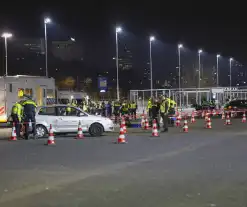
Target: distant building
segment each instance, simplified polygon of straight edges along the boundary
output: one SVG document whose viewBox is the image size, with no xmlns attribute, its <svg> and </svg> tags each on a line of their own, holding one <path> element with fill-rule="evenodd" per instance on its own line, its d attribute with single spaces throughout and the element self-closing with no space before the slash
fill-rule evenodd
<svg viewBox="0 0 247 207">
<path fill-rule="evenodd" d="M 120 70 L 125 71 L 131 70 L 133 67 L 133 59 L 132 52 L 128 49 L 126 45 L 124 47 L 123 53 L 119 53 L 121 54 L 119 58 L 119 66 Z"/>
<path fill-rule="evenodd" d="M 52 41 L 51 50 L 52 54 L 57 58 L 59 58 L 65 61 L 79 60 L 83 60 L 82 55 L 82 49 L 79 47 L 78 46 L 75 41 L 69 40 L 67 41 Z"/>
<path fill-rule="evenodd" d="M 9 42 L 11 50 L 17 52 L 15 53 L 23 54 L 24 56 L 28 54 L 26 53 L 34 53 L 40 55 L 44 55 L 45 53 L 45 49 L 44 38 L 17 38 L 19 39 L 14 39 L 10 41 Z"/>
</svg>

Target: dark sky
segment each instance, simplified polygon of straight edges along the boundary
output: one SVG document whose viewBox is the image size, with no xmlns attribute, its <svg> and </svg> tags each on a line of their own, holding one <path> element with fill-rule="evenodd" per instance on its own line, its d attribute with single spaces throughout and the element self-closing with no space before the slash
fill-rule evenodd
<svg viewBox="0 0 247 207">
<path fill-rule="evenodd" d="M 173 1 L 150 1 L 134 3 L 136 1 L 81 1 L 81 3 L 73 3 L 73 1 L 67 1 L 64 3 L 61 1 L 57 4 L 51 2 L 45 3 L 22 1 L 22 3 L 5 2 L 1 5 L 0 12 L 0 29 L 9 28 L 16 36 L 29 35 L 42 35 L 42 15 L 47 13 L 51 15 L 55 21 L 61 24 L 78 35 L 89 37 L 93 39 L 102 40 L 111 36 L 111 31 L 116 23 L 123 25 L 126 30 L 130 31 L 141 38 L 144 38 L 151 33 L 157 34 L 159 39 L 167 43 L 175 43 L 181 41 L 191 48 L 196 48 L 201 47 L 210 52 L 220 52 L 226 55 L 233 56 L 241 61 L 245 61 L 247 43 L 246 18 L 246 12 L 245 5 L 238 4 L 237 1 L 227 3 L 226 1 L 220 3 L 220 1 L 193 1 L 197 3 Z"/>
<path fill-rule="evenodd" d="M 148 3 L 132 1 L 97 1 L 92 0 L 79 3 L 69 1 L 56 3 L 46 3 L 22 1 L 21 3 L 6 2 L 0 6 L 0 30 L 9 30 L 17 37 L 31 37 L 35 36 L 39 37 L 43 37 L 43 17 L 47 15 L 51 16 L 55 25 L 49 27 L 49 38 L 55 40 L 73 35 L 78 40 L 82 42 L 82 47 L 87 48 L 85 52 L 85 58 L 90 60 L 90 67 L 96 68 L 100 65 L 109 64 L 105 67 L 115 67 L 111 57 L 114 56 L 115 38 L 115 25 L 121 25 L 125 32 L 120 37 L 125 41 L 130 40 L 132 46 L 139 40 L 139 45 L 135 45 L 139 50 L 146 51 L 144 58 L 140 58 L 139 63 L 141 62 L 145 65 L 148 60 L 148 36 L 153 33 L 161 44 L 176 44 L 180 42 L 184 44 L 187 48 L 194 50 L 201 48 L 208 53 L 214 54 L 219 53 L 226 57 L 231 57 L 243 63 L 247 63 L 246 57 L 247 53 L 247 32 L 246 28 L 247 22 L 245 4 L 240 4 L 236 1 L 232 2 L 208 1 L 194 1 L 194 3 L 188 1 L 181 3 L 178 1 L 145 1 Z M 160 67 L 154 59 L 154 67 L 163 69 L 164 63 Z M 157 42 L 154 57 L 159 52 Z M 60 28 L 59 33 L 54 31 L 58 31 L 55 27 Z M 141 49 L 141 44 L 147 49 Z M 164 46 L 163 50 L 167 50 Z"/>
</svg>

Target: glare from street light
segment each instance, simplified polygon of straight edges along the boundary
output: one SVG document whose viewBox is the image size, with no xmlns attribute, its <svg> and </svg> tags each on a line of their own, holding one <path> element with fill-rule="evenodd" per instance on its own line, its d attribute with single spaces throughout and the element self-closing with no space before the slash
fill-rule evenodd
<svg viewBox="0 0 247 207">
<path fill-rule="evenodd" d="M 6 33 L 3 33 L 1 37 L 5 38 L 9 38 L 13 36 L 12 35 L 11 33 L 4 32 Z"/>
<path fill-rule="evenodd" d="M 229 60 L 230 62 L 233 61 L 233 58 L 230 58 Z"/>
<path fill-rule="evenodd" d="M 203 52 L 202 49 L 199 49 L 198 52 L 199 54 Z"/>
<path fill-rule="evenodd" d="M 51 23 L 51 19 L 47 17 L 44 19 L 44 23 L 47 24 Z"/>
<path fill-rule="evenodd" d="M 120 27 L 116 27 L 116 33 L 118 33 L 122 32 L 122 28 Z"/>
<path fill-rule="evenodd" d="M 216 57 L 218 58 L 222 55 L 219 54 L 218 53 Z"/>
<path fill-rule="evenodd" d="M 151 42 L 155 40 L 155 37 L 154 36 L 150 36 L 150 40 Z"/>
<path fill-rule="evenodd" d="M 75 38 L 72 38 L 71 36 L 70 40 L 74 42 L 75 42 Z"/>
<path fill-rule="evenodd" d="M 179 50 L 181 48 L 183 48 L 183 46 L 184 45 L 180 44 L 178 46 Z"/>
</svg>

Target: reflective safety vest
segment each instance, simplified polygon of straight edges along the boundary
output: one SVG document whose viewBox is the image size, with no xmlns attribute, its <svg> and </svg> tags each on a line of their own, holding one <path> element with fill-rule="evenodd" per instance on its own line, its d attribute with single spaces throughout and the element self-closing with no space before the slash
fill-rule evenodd
<svg viewBox="0 0 247 207">
<path fill-rule="evenodd" d="M 128 105 L 125 103 L 123 103 L 122 106 L 122 110 L 126 112 L 127 110 L 128 112 Z"/>
<path fill-rule="evenodd" d="M 148 100 L 148 109 L 151 109 L 152 107 L 152 101 L 150 100 Z"/>
<path fill-rule="evenodd" d="M 176 103 L 175 101 L 170 99 L 170 107 L 173 108 L 175 107 Z"/>
<path fill-rule="evenodd" d="M 137 107 L 136 103 L 131 103 L 130 105 L 130 109 L 136 109 Z"/>
<path fill-rule="evenodd" d="M 166 98 L 168 99 L 166 100 L 168 104 L 168 108 L 172 107 L 171 106 L 171 99 L 170 98 Z"/>
<path fill-rule="evenodd" d="M 12 108 L 11 114 L 16 115 L 20 118 L 22 117 L 23 113 L 23 108 L 21 104 L 19 103 L 15 103 Z"/>
<path fill-rule="evenodd" d="M 67 112 L 71 112 L 71 107 L 67 107 L 66 110 Z M 67 105 L 69 106 L 71 104 L 68 103 Z"/>
<path fill-rule="evenodd" d="M 166 103 L 168 103 L 168 101 L 167 100 L 163 100 L 160 106 L 160 112 L 163 113 L 167 113 L 166 108 Z"/>
<path fill-rule="evenodd" d="M 23 102 L 22 105 L 24 106 L 28 104 L 33 105 L 35 107 L 37 107 L 37 104 L 32 100 L 27 100 Z"/>
</svg>

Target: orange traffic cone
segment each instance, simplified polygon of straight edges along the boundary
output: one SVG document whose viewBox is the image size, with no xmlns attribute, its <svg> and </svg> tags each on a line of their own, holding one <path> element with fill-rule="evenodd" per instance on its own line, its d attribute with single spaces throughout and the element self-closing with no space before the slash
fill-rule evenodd
<svg viewBox="0 0 247 207">
<path fill-rule="evenodd" d="M 181 126 L 180 119 L 178 117 L 176 120 L 176 127 L 180 127 Z"/>
<path fill-rule="evenodd" d="M 242 119 L 242 123 L 246 123 L 246 115 L 244 111 Z"/>
<path fill-rule="evenodd" d="M 79 121 L 78 128 L 77 137 L 76 135 L 75 139 L 83 139 L 84 137 L 83 131 L 82 130 L 81 121 Z"/>
<path fill-rule="evenodd" d="M 207 120 L 209 116 L 209 115 L 206 111 L 205 117 L 205 121 L 207 121 Z"/>
<path fill-rule="evenodd" d="M 152 134 L 153 137 L 158 137 L 159 135 L 157 128 L 157 124 L 155 118 L 153 121 Z"/>
<path fill-rule="evenodd" d="M 148 120 L 146 117 L 144 130 L 148 130 L 149 129 L 149 125 Z"/>
<path fill-rule="evenodd" d="M 15 124 L 13 121 L 12 133 L 10 138 L 9 141 L 17 141 L 17 137 L 16 132 Z"/>
<path fill-rule="evenodd" d="M 226 117 L 225 124 L 226 125 L 231 125 L 231 120 L 230 119 L 229 112 Z"/>
<path fill-rule="evenodd" d="M 213 128 L 212 127 L 211 120 L 210 116 L 207 120 L 206 128 L 209 129 Z"/>
<path fill-rule="evenodd" d="M 46 145 L 55 145 L 54 135 L 53 132 L 52 125 L 50 125 L 49 134 L 48 139 Z"/>
<path fill-rule="evenodd" d="M 121 122 L 121 126 L 119 127 L 122 127 L 124 131 L 125 135 L 127 132 L 127 130 L 125 121 L 125 117 L 123 117 Z"/>
<path fill-rule="evenodd" d="M 196 121 L 195 122 L 194 112 L 192 112 L 191 119 L 191 123 L 195 123 Z"/>
<path fill-rule="evenodd" d="M 141 128 L 144 128 L 145 126 L 145 119 L 143 115 L 142 117 L 141 124 Z"/>
<path fill-rule="evenodd" d="M 124 130 L 123 128 L 120 128 L 120 131 L 119 136 L 117 140 L 117 144 L 126 144 L 127 143 L 125 139 L 125 135 Z"/>
<path fill-rule="evenodd" d="M 186 118 L 184 121 L 183 132 L 187 133 L 188 131 L 188 123 Z"/>
</svg>

